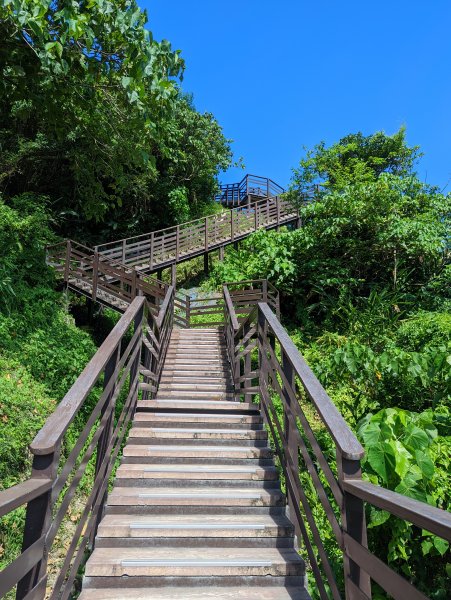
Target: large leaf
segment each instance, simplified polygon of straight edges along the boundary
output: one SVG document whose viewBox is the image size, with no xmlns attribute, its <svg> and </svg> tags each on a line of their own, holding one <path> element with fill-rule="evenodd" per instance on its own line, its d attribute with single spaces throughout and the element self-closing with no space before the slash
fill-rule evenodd
<svg viewBox="0 0 451 600">
<path fill-rule="evenodd" d="M 396 462 L 395 452 L 391 445 L 387 442 L 380 442 L 368 449 L 368 461 L 373 469 L 382 479 L 386 485 L 392 479 L 395 472 Z"/>
</svg>

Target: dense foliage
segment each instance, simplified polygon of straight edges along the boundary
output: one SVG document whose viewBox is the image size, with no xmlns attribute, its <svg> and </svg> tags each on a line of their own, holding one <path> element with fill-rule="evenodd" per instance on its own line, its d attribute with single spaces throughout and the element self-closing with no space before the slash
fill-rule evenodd
<svg viewBox="0 0 451 600">
<path fill-rule="evenodd" d="M 184 64 L 179 52 L 174 52 L 167 41 L 156 42 L 145 25 L 147 19 L 134 0 L 115 1 L 61 2 L 18 0 L 0 0 L 0 148 L 0 189 L 7 199 L 25 192 L 48 196 L 57 229 L 80 239 L 102 240 L 121 233 L 128 234 L 172 224 L 176 214 L 183 218 L 202 214 L 215 189 L 217 172 L 230 164 L 230 145 L 212 115 L 197 113 L 190 99 L 181 94 L 177 83 L 183 74 Z"/>
<path fill-rule="evenodd" d="M 240 249 L 228 251 L 225 262 L 216 264 L 210 284 L 264 277 L 269 278 L 282 292 L 283 315 L 295 342 L 365 447 L 364 476 L 373 482 L 451 511 L 450 483 L 451 445 L 451 289 L 450 239 L 451 199 L 419 181 L 412 168 L 419 149 L 406 146 L 403 130 L 390 137 L 380 132 L 370 136 L 350 135 L 331 147 L 320 144 L 301 161 L 300 169 L 295 170 L 289 197 L 299 205 L 309 184 L 323 182 L 320 199 L 301 205 L 302 228 L 292 231 L 258 232 L 242 243 Z M 433 598 L 444 599 L 450 596 L 451 559 L 447 542 L 375 509 L 368 512 L 371 548 Z M 337 569 L 341 568 L 336 546 L 312 489 L 311 498 L 324 540 Z M 330 438 L 319 433 L 327 455 L 333 456 Z"/>
</svg>

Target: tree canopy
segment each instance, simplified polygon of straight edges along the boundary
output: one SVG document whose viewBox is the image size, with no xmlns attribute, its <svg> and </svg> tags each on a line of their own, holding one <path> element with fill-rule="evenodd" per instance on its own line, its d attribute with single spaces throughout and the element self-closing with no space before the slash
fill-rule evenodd
<svg viewBox="0 0 451 600">
<path fill-rule="evenodd" d="M 147 17 L 134 0 L 73 2 L 58 1 L 0 0 L 0 138 L 0 190 L 8 197 L 27 192 L 48 195 L 57 224 L 63 229 L 78 229 L 82 238 L 100 230 L 96 227 L 86 232 L 86 220 L 105 223 L 102 233 L 127 219 L 128 227 L 169 225 L 175 211 L 170 207 L 183 199 L 185 213 L 190 216 L 211 200 L 218 172 L 229 165 L 231 154 L 229 144 L 212 115 L 199 113 L 180 91 L 179 84 L 183 75 L 184 63 L 179 51 L 173 51 L 168 41 L 156 42 L 146 27 Z M 184 162 L 189 155 L 195 157 L 188 170 Z M 154 212 L 153 219 L 142 217 Z"/>
</svg>

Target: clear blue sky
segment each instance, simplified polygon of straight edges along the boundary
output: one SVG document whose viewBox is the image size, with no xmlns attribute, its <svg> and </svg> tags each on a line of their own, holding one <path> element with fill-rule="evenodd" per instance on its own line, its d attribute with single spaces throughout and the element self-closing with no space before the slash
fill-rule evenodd
<svg viewBox="0 0 451 600">
<path fill-rule="evenodd" d="M 286 185 L 303 152 L 303 146 L 310 147 L 322 140 L 329 144 L 349 133 L 361 131 L 366 135 L 380 129 L 392 134 L 403 124 L 407 126 L 407 137 L 410 144 L 419 144 L 425 154 L 418 167 L 420 177 L 443 188 L 451 178 L 451 0 L 341 0 L 280 0 L 276 2 L 267 0 L 137 0 L 148 11 L 149 25 L 156 39 L 168 38 L 175 49 L 181 49 L 187 64 L 183 89 L 193 93 L 197 110 L 212 112 L 222 126 L 227 137 L 232 138 L 235 156 L 244 158 L 247 172 L 271 177 L 282 185 Z M 222 181 L 233 181 L 242 177 L 243 171 L 233 169 L 222 177 Z M 451 191 L 451 181 L 446 190 Z"/>
</svg>

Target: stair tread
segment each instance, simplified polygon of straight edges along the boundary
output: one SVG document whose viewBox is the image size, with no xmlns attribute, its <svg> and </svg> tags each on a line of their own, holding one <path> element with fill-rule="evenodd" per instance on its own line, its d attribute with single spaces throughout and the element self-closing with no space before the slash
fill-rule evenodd
<svg viewBox="0 0 451 600">
<path fill-rule="evenodd" d="M 290 548 L 247 548 L 213 547 L 201 548 L 180 545 L 176 547 L 153 547 L 149 548 L 117 547 L 110 548 L 104 547 L 96 548 L 87 562 L 85 573 L 87 577 L 104 576 L 137 576 L 141 575 L 148 576 L 166 575 L 175 576 L 248 575 L 256 574 L 261 575 L 283 575 L 296 574 L 303 571 L 303 561 L 297 552 Z"/>
<path fill-rule="evenodd" d="M 238 587 L 232 586 L 216 587 L 192 587 L 175 587 L 153 588 L 124 588 L 120 589 L 114 588 L 92 588 L 83 590 L 78 600 L 146 600 L 150 599 L 155 600 L 310 600 L 306 591 L 298 588 L 261 586 L 256 587 L 242 586 Z"/>
</svg>

